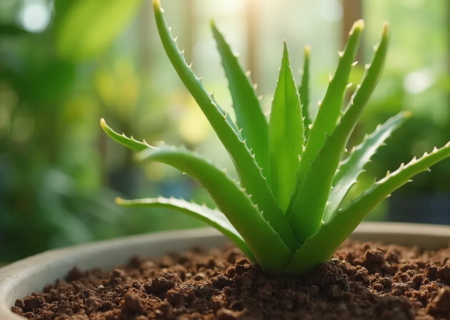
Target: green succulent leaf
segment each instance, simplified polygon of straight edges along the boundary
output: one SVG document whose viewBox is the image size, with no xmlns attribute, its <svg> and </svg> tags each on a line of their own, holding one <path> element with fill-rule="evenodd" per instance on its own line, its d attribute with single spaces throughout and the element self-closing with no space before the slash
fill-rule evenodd
<svg viewBox="0 0 450 320">
<path fill-rule="evenodd" d="M 304 185 L 305 174 L 309 171 L 312 162 L 316 157 L 319 151 L 323 146 L 326 139 L 333 131 L 341 114 L 341 111 L 351 69 L 356 55 L 364 25 L 363 20 L 355 22 L 353 26 L 344 52 L 339 54 L 340 58 L 338 66 L 334 76 L 330 81 L 327 91 L 323 100 L 319 107 L 318 113 L 312 126 L 309 131 L 309 135 L 300 163 L 300 167 L 297 176 L 297 189 Z M 294 204 L 299 194 L 298 190 L 291 199 L 287 215 L 290 216 Z"/>
<path fill-rule="evenodd" d="M 220 209 L 239 233 L 243 237 L 254 254 L 257 260 L 265 270 L 274 270 L 286 264 L 293 252 L 284 243 L 278 234 L 266 220 L 263 215 L 253 203 L 243 188 L 237 185 L 237 183 L 227 176 L 225 172 L 220 170 L 210 163 L 195 153 L 185 150 L 177 149 L 173 147 L 157 147 L 159 148 L 146 149 L 135 155 L 138 160 L 148 160 L 160 162 L 172 166 L 198 180 L 208 191 Z"/>
<path fill-rule="evenodd" d="M 299 88 L 300 99 L 302 107 L 302 114 L 304 118 L 303 122 L 304 124 L 304 132 L 305 140 L 307 140 L 309 135 L 309 127 L 312 123 L 311 117 L 309 112 L 310 94 L 309 82 L 310 76 L 310 53 L 311 49 L 310 46 L 305 46 L 304 53 L 304 62 L 302 75 L 301 84 Z"/>
<path fill-rule="evenodd" d="M 289 220 L 291 226 L 296 226 L 295 231 L 298 241 L 303 242 L 308 237 L 315 233 L 320 226 L 323 218 L 333 180 L 349 138 L 354 129 L 361 114 L 365 106 L 377 84 L 382 72 L 386 56 L 388 44 L 388 25 L 384 24 L 381 40 L 374 55 L 372 62 L 367 68 L 361 84 L 354 94 L 348 107 L 330 136 L 326 140 L 321 150 L 313 161 L 309 171 L 304 174 L 303 183 L 299 187 L 298 195 L 292 209 Z"/>
<path fill-rule="evenodd" d="M 325 141 L 326 135 L 330 135 L 333 131 L 341 114 L 342 107 L 350 73 L 354 62 L 359 45 L 362 31 L 365 23 L 361 20 L 355 23 L 350 32 L 349 38 L 344 52 L 339 54 L 340 56 L 339 63 L 335 74 L 331 79 L 323 100 L 320 105 L 319 110 L 310 132 L 310 136 L 307 144 L 304 156 L 310 161 L 314 159 Z"/>
<path fill-rule="evenodd" d="M 269 142 L 269 174 L 268 179 L 270 187 L 282 210 L 285 211 L 288 207 L 290 196 L 294 191 L 295 185 L 295 174 L 298 170 L 299 162 L 299 156 L 302 152 L 304 137 L 303 123 L 299 96 L 291 68 L 288 53 L 286 42 L 284 42 L 283 56 L 277 84 L 272 105 L 272 109 L 270 117 Z"/>
<path fill-rule="evenodd" d="M 212 95 L 206 91 L 201 81 L 195 75 L 190 67 L 186 63 L 182 54 L 179 50 L 167 27 L 162 11 L 159 0 L 154 0 L 154 8 L 156 21 L 161 40 L 168 56 L 179 76 L 194 98 L 200 107 L 225 147 L 231 156 L 236 167 L 243 187 L 246 188 L 248 194 L 252 196 L 252 200 L 264 214 L 264 218 L 270 223 L 286 244 L 292 250 L 298 246 L 292 231 L 285 220 L 283 213 L 278 206 L 265 178 L 262 174 L 261 169 L 258 165 L 246 145 L 245 140 L 240 140 L 240 134 L 228 115 L 219 106 Z"/>
<path fill-rule="evenodd" d="M 382 125 L 377 127 L 377 129 L 371 134 L 365 137 L 364 141 L 354 149 L 347 159 L 340 164 L 339 169 L 333 180 L 333 188 L 330 192 L 327 205 L 324 216 L 324 221 L 328 221 L 331 216 L 335 213 L 344 199 L 351 187 L 357 182 L 356 180 L 360 174 L 364 171 L 364 166 L 368 163 L 379 147 L 383 145 L 386 139 L 390 137 L 393 131 L 397 129 L 405 120 L 411 114 L 402 112 L 391 118 Z"/>
<path fill-rule="evenodd" d="M 425 153 L 423 157 L 419 159 L 414 158 L 411 162 L 406 165 L 402 164 L 399 169 L 391 174 L 388 172 L 387 176 L 376 183 L 359 197 L 346 207 L 337 211 L 329 220 L 324 223 L 315 234 L 308 238 L 299 250 L 294 254 L 293 258 L 286 267 L 282 268 L 284 272 L 292 273 L 301 275 L 310 272 L 316 265 L 327 261 L 339 246 L 356 228 L 373 208 L 397 189 L 403 185 L 411 181 L 412 177 L 422 172 L 429 170 L 430 166 L 450 156 L 450 142 L 440 149 L 435 148 L 431 154 Z"/>
<path fill-rule="evenodd" d="M 241 67 L 236 56 L 232 51 L 229 45 L 212 20 L 211 25 L 214 37 L 221 57 L 222 63 L 228 82 L 236 115 L 237 125 L 242 130 L 241 134 L 246 141 L 248 146 L 255 153 L 257 162 L 263 171 L 267 170 L 268 164 L 268 125 L 265 117 L 261 109 L 257 96 L 248 76 L 244 72 Z"/>
<path fill-rule="evenodd" d="M 244 240 L 222 212 L 203 206 L 180 199 L 173 198 L 169 199 L 160 197 L 156 198 L 152 198 L 132 200 L 126 200 L 119 198 L 116 199 L 116 203 L 124 207 L 142 207 L 171 209 L 188 215 L 206 223 L 223 233 L 229 239 L 248 257 L 253 261 L 256 261 L 253 254 Z"/>
<path fill-rule="evenodd" d="M 106 133 L 115 141 L 131 149 L 136 151 L 140 151 L 145 149 L 148 148 L 152 148 L 151 146 L 144 141 L 140 142 L 136 140 L 131 136 L 130 138 L 123 134 L 122 135 L 116 132 L 109 127 L 106 123 L 104 119 L 101 119 L 100 122 L 101 126 L 105 132 Z"/>
<path fill-rule="evenodd" d="M 335 216 L 336 222 L 330 219 L 330 223 L 345 222 L 345 226 L 341 227 L 351 233 L 354 229 L 375 206 L 387 197 L 398 188 L 407 183 L 413 181 L 409 179 L 422 172 L 428 171 L 431 166 L 450 156 L 450 143 L 448 143 L 440 149 L 434 148 L 430 154 L 426 153 L 419 159 L 413 158 L 408 164 L 404 165 L 392 173 L 387 173 L 386 177 L 380 180 L 349 205 L 343 209 L 339 209 Z"/>
<path fill-rule="evenodd" d="M 216 101 L 213 94 L 208 92 L 202 83 L 202 79 L 196 76 L 193 71 L 191 66 L 186 63 L 184 55 L 184 51 L 179 51 L 176 41 L 177 39 L 172 37 L 170 33 L 170 28 L 167 26 L 159 0 L 153 0 L 156 23 L 160 38 L 167 55 L 180 78 L 198 104 L 223 143 L 226 147 L 230 144 L 229 140 L 237 140 L 229 137 L 239 135 L 238 130 L 230 117 L 219 105 Z"/>
</svg>

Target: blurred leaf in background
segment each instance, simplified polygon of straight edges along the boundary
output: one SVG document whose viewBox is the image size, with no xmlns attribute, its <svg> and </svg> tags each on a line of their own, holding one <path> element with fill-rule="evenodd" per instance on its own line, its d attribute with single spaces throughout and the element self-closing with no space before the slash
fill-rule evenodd
<svg viewBox="0 0 450 320">
<path fill-rule="evenodd" d="M 166 186 L 144 183 L 146 173 L 132 164 L 131 154 L 122 154 L 105 144 L 99 125 L 99 117 L 106 116 L 122 127 L 129 128 L 144 113 L 151 117 L 150 101 L 158 99 L 156 94 L 142 100 L 141 93 L 145 75 L 137 73 L 133 57 L 126 53 L 116 54 L 111 47 L 135 19 L 143 1 L 115 1 L 63 0 L 49 1 L 43 0 L 27 1 L 4 0 L 0 5 L 0 261 L 12 261 L 51 248 L 137 233 L 199 225 L 183 217 L 173 219 L 175 213 L 158 211 L 150 214 L 146 211 L 126 212 L 114 204 L 115 196 L 137 192 L 156 194 L 165 193 L 164 188 L 180 187 L 179 195 L 190 196 L 185 190 L 192 182 L 177 177 Z M 153 130 L 133 128 L 135 133 L 145 132 L 147 140 L 154 141 L 152 135 L 167 129 L 170 123 L 167 118 Z M 106 160 L 113 159 L 114 166 Z"/>
<path fill-rule="evenodd" d="M 99 54 L 106 50 L 127 25 L 141 6 L 143 0 L 129 0 L 125 1 L 121 0 L 95 1 L 87 0 L 55 0 L 55 17 L 54 21 L 55 35 L 55 43 L 58 54 L 62 59 L 75 62 L 80 62 L 94 58 Z"/>
</svg>

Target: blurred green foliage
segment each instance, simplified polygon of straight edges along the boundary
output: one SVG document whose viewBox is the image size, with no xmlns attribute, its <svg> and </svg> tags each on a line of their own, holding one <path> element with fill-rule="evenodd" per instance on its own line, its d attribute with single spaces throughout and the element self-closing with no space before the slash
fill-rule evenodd
<svg viewBox="0 0 450 320">
<path fill-rule="evenodd" d="M 76 62 L 84 61 L 96 56 L 107 48 L 135 15 L 136 11 L 141 7 L 142 0 L 130 0 L 126 1 L 118 0 L 111 0 L 106 3 L 101 1 L 79 0 L 67 0 L 63 1 L 56 1 L 54 6 L 55 10 L 54 26 L 55 32 L 55 46 L 59 56 L 63 59 Z"/>
<path fill-rule="evenodd" d="M 108 56 L 105 51 L 132 21 L 142 1 L 110 1 L 106 7 L 103 2 L 56 0 L 52 19 L 44 32 L 28 31 L 5 18 L 0 30 L 0 261 L 12 261 L 50 248 L 143 232 L 196 225 L 184 217 L 165 212 L 150 214 L 146 211 L 129 213 L 116 206 L 113 201 L 116 196 L 134 194 L 138 192 L 153 193 L 166 193 L 165 189 L 180 184 L 178 195 L 190 196 L 190 180 L 173 181 L 165 186 L 147 185 L 142 188 L 145 173 L 133 165 L 130 153 L 125 153 L 112 147 L 100 131 L 99 120 L 103 115 L 124 130 L 132 125 L 145 107 L 140 102 L 143 81 L 129 57 Z M 2 9 L 10 10 L 11 17 L 27 6 L 27 2 L 10 1 L 11 5 Z M 145 130 L 147 135 L 162 133 L 170 127 L 167 119 L 152 130 Z M 41 1 L 42 5 L 51 8 L 51 1 Z M 145 109 L 146 114 L 152 113 L 146 102 Z M 158 101 L 158 96 L 153 96 L 152 101 Z"/>
</svg>

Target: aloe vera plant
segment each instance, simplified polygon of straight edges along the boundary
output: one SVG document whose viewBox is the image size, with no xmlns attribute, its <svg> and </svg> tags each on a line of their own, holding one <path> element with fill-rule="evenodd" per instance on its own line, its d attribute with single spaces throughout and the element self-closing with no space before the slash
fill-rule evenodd
<svg viewBox="0 0 450 320">
<path fill-rule="evenodd" d="M 303 275 L 311 271 L 314 266 L 328 260 L 336 249 L 376 205 L 417 174 L 450 155 L 450 144 L 412 161 L 378 181 L 361 195 L 347 205 L 343 205 L 343 200 L 372 156 L 391 134 L 408 117 L 409 113 L 400 113 L 381 125 L 347 155 L 345 148 L 359 118 L 381 75 L 387 52 L 389 37 L 389 25 L 384 23 L 379 44 L 375 48 L 371 63 L 366 65 L 365 75 L 353 94 L 348 104 L 343 108 L 346 90 L 351 86 L 348 81 L 364 26 L 363 21 L 358 21 L 353 25 L 344 51 L 338 52 L 339 60 L 335 74 L 331 76 L 328 88 L 314 120 L 309 116 L 309 47 L 305 48 L 304 70 L 300 86 L 297 86 L 291 69 L 287 46 L 284 42 L 280 72 L 274 95 L 269 123 L 263 113 L 252 83 L 239 64 L 229 45 L 213 23 L 212 30 L 228 81 L 236 116 L 236 122 L 220 107 L 213 94 L 206 90 L 200 78 L 196 76 L 179 49 L 166 24 L 159 0 L 153 0 L 155 17 L 161 40 L 168 57 L 179 76 L 202 110 L 230 155 L 238 173 L 239 181 L 233 179 L 200 155 L 185 149 L 164 145 L 153 146 L 114 132 L 102 119 L 101 124 L 106 133 L 114 140 L 136 151 L 136 159 L 143 161 L 157 161 L 174 167 L 198 180 L 209 192 L 220 211 L 183 200 L 162 198 L 130 200 L 117 199 L 118 204 L 129 207 L 154 207 L 169 208 L 196 217 L 220 231 L 238 246 L 252 261 L 256 262 L 267 272 Z"/>
</svg>

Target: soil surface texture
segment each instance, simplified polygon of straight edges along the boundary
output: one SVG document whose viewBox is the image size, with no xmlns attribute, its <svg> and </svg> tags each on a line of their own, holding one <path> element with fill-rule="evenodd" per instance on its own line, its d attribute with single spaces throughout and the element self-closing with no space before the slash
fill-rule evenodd
<svg viewBox="0 0 450 320">
<path fill-rule="evenodd" d="M 230 246 L 205 252 L 197 249 L 181 254 L 168 255 L 161 258 L 133 258 L 126 266 L 119 266 L 111 272 L 97 270 L 81 271 L 75 267 L 65 278 L 45 287 L 44 291 L 16 301 L 11 311 L 30 319 L 83 320 L 214 319 L 224 320 L 245 319 L 417 319 L 450 319 L 450 247 L 434 251 L 421 252 L 418 248 L 347 241 L 335 254 L 331 262 L 318 266 L 307 278 L 275 277 L 264 274 L 258 266 L 254 265 L 237 249 Z"/>
</svg>

